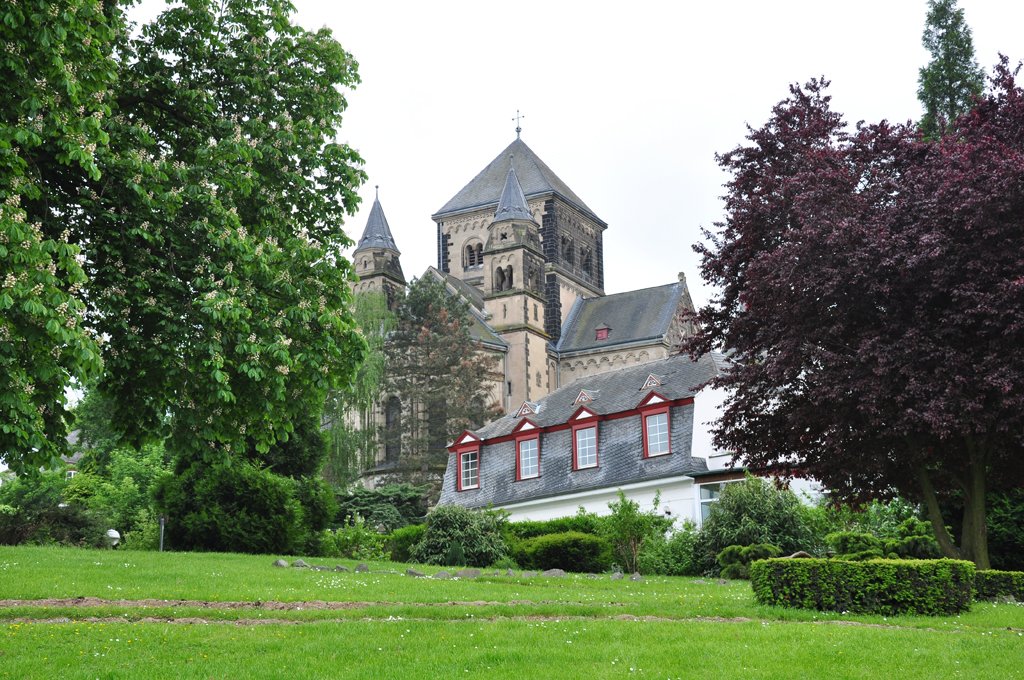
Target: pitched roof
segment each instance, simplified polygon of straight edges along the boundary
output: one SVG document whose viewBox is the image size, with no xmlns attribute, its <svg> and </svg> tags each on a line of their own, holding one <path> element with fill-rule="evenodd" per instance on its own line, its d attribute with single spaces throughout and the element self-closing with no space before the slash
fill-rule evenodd
<svg viewBox="0 0 1024 680">
<path fill-rule="evenodd" d="M 686 283 L 677 282 L 672 284 L 599 297 L 577 299 L 570 311 L 555 349 L 560 353 L 565 353 L 602 348 L 661 338 L 669 331 L 681 299 L 687 294 Z M 609 328 L 606 339 L 598 340 L 596 330 L 603 327 Z"/>
<path fill-rule="evenodd" d="M 436 220 L 443 216 L 497 205 L 506 182 L 509 156 L 524 195 L 527 199 L 553 192 L 586 213 L 601 225 L 606 225 L 521 139 L 516 139 L 493 159 L 485 168 L 432 216 Z"/>
<path fill-rule="evenodd" d="M 530 416 L 531 422 L 542 428 L 566 423 L 580 407 L 576 400 L 582 390 L 595 398 L 586 403 L 586 409 L 598 415 L 605 415 L 632 410 L 652 391 L 670 401 L 694 396 L 698 388 L 716 375 L 726 363 L 720 354 L 705 355 L 694 361 L 684 354 L 678 354 L 667 358 L 581 378 L 554 391 L 537 402 L 535 414 Z M 521 419 L 512 414 L 502 417 L 473 432 L 483 440 L 509 435 Z M 652 373 L 662 382 L 659 386 L 643 388 Z"/>
<path fill-rule="evenodd" d="M 510 159 L 510 166 L 506 175 L 506 180 L 495 214 L 495 220 L 523 219 L 532 221 L 533 217 L 529 210 L 526 200 Z"/>
<path fill-rule="evenodd" d="M 695 388 L 714 376 L 724 361 L 720 355 L 706 355 L 694 362 L 684 355 L 677 356 L 589 377 L 557 390 L 539 402 L 536 413 L 525 417 L 504 416 L 474 433 L 483 440 L 479 463 L 480 488 L 457 492 L 455 486 L 459 457 L 450 455 L 440 501 L 469 507 L 506 506 L 522 502 L 598 489 L 612 489 L 634 483 L 702 474 L 707 469 L 706 460 L 691 456 L 694 409 L 689 405 L 676 407 L 671 418 L 672 454 L 645 458 L 643 454 L 641 422 L 639 416 L 610 419 L 601 423 L 598 441 L 598 467 L 576 471 L 572 469 L 572 430 L 568 428 L 543 429 L 568 422 L 582 407 L 572 403 L 582 387 L 597 397 L 586 405 L 586 410 L 599 416 L 631 411 L 644 399 L 655 392 L 669 402 L 694 396 Z M 542 430 L 540 446 L 541 476 L 515 482 L 515 438 L 507 437 L 525 418 Z M 657 389 L 640 389 L 652 372 L 664 382 Z"/>
<path fill-rule="evenodd" d="M 378 248 L 390 249 L 400 254 L 378 198 L 375 199 L 362 236 L 354 253 L 357 253 L 365 249 Z"/>
</svg>

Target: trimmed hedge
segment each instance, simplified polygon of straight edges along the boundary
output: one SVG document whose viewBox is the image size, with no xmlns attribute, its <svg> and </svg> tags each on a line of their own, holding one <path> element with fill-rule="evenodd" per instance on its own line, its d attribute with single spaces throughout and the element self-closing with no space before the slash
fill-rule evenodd
<svg viewBox="0 0 1024 680">
<path fill-rule="evenodd" d="M 980 600 L 987 599 L 997 599 L 1011 597 L 1018 602 L 1024 602 L 1024 572 L 1016 571 L 981 570 L 976 572 L 975 579 L 975 597 Z"/>
<path fill-rule="evenodd" d="M 907 613 L 933 615 L 961 613 L 970 609 L 975 578 L 975 566 L 971 562 L 945 559 L 937 560 L 874 560 L 863 562 L 817 559 L 799 559 L 781 558 L 754 562 L 750 568 L 751 583 L 757 603 L 828 611 L 890 615 Z"/>
<path fill-rule="evenodd" d="M 607 541 L 594 535 L 580 532 L 566 532 L 543 535 L 524 541 L 519 545 L 519 552 L 516 556 L 521 566 L 537 569 L 551 569 L 556 568 L 574 572 L 603 572 L 611 567 L 611 546 Z"/>
</svg>

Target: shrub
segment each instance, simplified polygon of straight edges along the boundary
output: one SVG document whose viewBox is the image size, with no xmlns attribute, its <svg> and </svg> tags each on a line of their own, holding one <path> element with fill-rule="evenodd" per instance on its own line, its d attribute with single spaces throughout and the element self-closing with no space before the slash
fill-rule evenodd
<svg viewBox="0 0 1024 680">
<path fill-rule="evenodd" d="M 517 562 L 525 567 L 537 569 L 551 569 L 555 568 L 576 572 L 603 572 L 611 567 L 611 548 L 607 541 L 597 536 L 580 532 L 565 532 L 539 536 L 522 542 L 522 553 L 526 556 L 524 560 L 517 558 Z"/>
<path fill-rule="evenodd" d="M 778 489 L 771 482 L 749 475 L 744 481 L 725 485 L 718 502 L 713 504 L 709 516 L 705 519 L 694 548 L 694 561 L 699 572 L 710 575 L 717 574 L 716 555 L 730 545 L 749 545 L 767 543 L 778 546 L 786 554 L 814 548 L 817 542 L 807 518 L 808 514 L 795 494 L 788 490 Z"/>
<path fill-rule="evenodd" d="M 863 553 L 873 551 L 877 552 L 877 557 L 881 556 L 883 545 L 881 540 L 869 533 L 853 531 L 841 531 L 828 534 L 825 539 L 830 548 L 835 552 L 837 559 L 850 559 L 848 555 Z"/>
<path fill-rule="evenodd" d="M 653 574 L 677 576 L 689 576 L 697 574 L 693 560 L 693 550 L 697 536 L 697 530 L 692 521 L 687 520 L 681 528 L 677 530 L 668 537 L 655 537 L 646 542 L 639 556 L 639 572 L 646 574 Z"/>
<path fill-rule="evenodd" d="M 104 535 L 106 530 L 111 528 L 110 518 L 77 501 L 67 502 L 64 496 L 67 486 L 63 469 L 16 477 L 0 486 L 0 544 L 15 545 L 25 543 L 70 545 L 88 547 L 105 547 Z"/>
<path fill-rule="evenodd" d="M 501 527 L 505 521 L 505 515 L 494 512 L 473 511 L 457 505 L 444 505 L 436 508 L 427 517 L 426 529 L 422 538 L 411 551 L 411 556 L 414 561 L 427 564 L 445 564 L 454 557 L 450 554 L 457 543 L 465 555 L 465 566 L 484 567 L 493 564 L 506 556 L 506 547 L 501 535 Z"/>
<path fill-rule="evenodd" d="M 321 533 L 320 552 L 323 556 L 344 558 L 358 560 L 382 560 L 386 558 L 386 548 L 387 538 L 373 530 L 361 517 L 356 516 L 335 531 L 325 530 Z"/>
<path fill-rule="evenodd" d="M 1014 571 L 1014 572 L 994 570 L 981 570 L 976 572 L 975 579 L 975 598 L 981 600 L 993 599 L 1012 598 L 1018 602 L 1024 602 L 1024 572 Z"/>
<path fill-rule="evenodd" d="M 576 532 L 596 535 L 600 535 L 603 530 L 603 518 L 593 513 L 586 512 L 581 506 L 576 515 L 541 521 L 522 521 L 510 522 L 505 525 L 504 533 L 507 539 L 511 537 L 523 540 L 551 534 L 570 532 Z"/>
<path fill-rule="evenodd" d="M 422 538 L 426 530 L 426 524 L 412 524 L 394 530 L 388 536 L 387 545 L 391 560 L 397 562 L 411 562 L 413 549 Z"/>
<path fill-rule="evenodd" d="M 992 568 L 1002 570 L 1024 570 L 1024 489 L 1015 489 L 1010 491 L 994 492 L 987 496 L 987 506 L 988 545 Z"/>
<path fill-rule="evenodd" d="M 373 526 L 382 528 L 386 531 L 392 531 L 408 524 L 421 523 L 426 513 L 426 496 L 427 488 L 406 483 L 392 483 L 373 489 L 356 487 L 339 496 L 339 513 L 343 516 L 361 515 Z"/>
<path fill-rule="evenodd" d="M 611 544 L 614 557 L 626 572 L 635 572 L 639 570 L 639 557 L 646 543 L 664 536 L 672 522 L 653 511 L 641 512 L 638 502 L 628 499 L 620 489 L 618 500 L 608 503 L 612 513 L 604 518 L 602 535 Z M 659 503 L 659 499 L 656 495 L 654 503 L 656 509 Z"/>
<path fill-rule="evenodd" d="M 302 508 L 296 496 L 296 481 L 243 461 L 224 462 L 211 465 L 198 462 L 165 479 L 157 488 L 156 499 L 158 509 L 167 515 L 166 538 L 169 546 L 178 549 L 276 554 L 291 554 L 305 547 L 308 536 L 304 533 Z"/>
<path fill-rule="evenodd" d="M 753 561 L 777 557 L 781 554 L 781 550 L 776 546 L 769 544 L 756 544 L 748 546 L 741 546 L 737 545 L 729 546 L 717 555 L 717 561 L 722 566 L 721 578 L 730 579 L 749 579 L 749 567 Z"/>
<path fill-rule="evenodd" d="M 757 560 L 750 568 L 751 583 L 757 603 L 829 611 L 887 615 L 907 613 L 932 615 L 960 613 L 969 610 L 976 569 L 971 562 L 955 560 L 877 560 L 862 562 L 816 559 L 783 559 Z"/>
</svg>

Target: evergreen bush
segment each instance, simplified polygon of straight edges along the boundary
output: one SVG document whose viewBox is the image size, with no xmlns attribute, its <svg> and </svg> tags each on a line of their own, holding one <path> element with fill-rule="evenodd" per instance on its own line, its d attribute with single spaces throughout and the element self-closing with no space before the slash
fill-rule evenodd
<svg viewBox="0 0 1024 680">
<path fill-rule="evenodd" d="M 989 600 L 1011 598 L 1018 602 L 1024 602 L 1024 572 L 1017 571 L 979 570 L 975 576 L 975 598 L 979 600 Z"/>
<path fill-rule="evenodd" d="M 612 552 L 611 547 L 606 540 L 592 534 L 571 531 L 562 533 L 541 535 L 522 542 L 520 552 L 515 555 L 516 560 L 522 567 L 543 570 L 556 568 L 574 572 L 604 572 L 610 568 L 612 561 Z"/>
<path fill-rule="evenodd" d="M 829 611 L 888 615 L 901 614 L 951 615 L 970 610 L 976 568 L 972 562 L 956 560 L 874 560 L 862 562 L 819 559 L 782 559 L 757 560 L 750 567 L 750 577 L 756 601 L 763 604 Z"/>
<path fill-rule="evenodd" d="M 496 563 L 508 554 L 501 532 L 501 527 L 506 522 L 505 515 L 495 512 L 472 511 L 461 506 L 443 505 L 436 508 L 427 516 L 426 529 L 422 538 L 411 551 L 413 561 L 428 564 L 445 565 L 453 556 L 449 553 L 457 542 L 465 554 L 465 566 L 485 567 Z"/>
<path fill-rule="evenodd" d="M 748 579 L 750 575 L 749 568 L 753 561 L 777 557 L 781 554 L 781 550 L 776 546 L 769 544 L 755 544 L 748 546 L 733 545 L 726 548 L 717 555 L 717 560 L 722 569 L 720 576 L 725 579 Z"/>
<path fill-rule="evenodd" d="M 426 529 L 426 524 L 410 524 L 394 530 L 388 535 L 387 546 L 391 561 L 398 562 L 412 562 L 412 552 L 425 533 Z"/>
<path fill-rule="evenodd" d="M 387 558 L 387 537 L 377 532 L 367 522 L 357 515 L 335 530 L 323 530 L 320 535 L 320 545 L 319 554 L 329 557 L 336 557 L 356 560 L 379 561 Z"/>
</svg>

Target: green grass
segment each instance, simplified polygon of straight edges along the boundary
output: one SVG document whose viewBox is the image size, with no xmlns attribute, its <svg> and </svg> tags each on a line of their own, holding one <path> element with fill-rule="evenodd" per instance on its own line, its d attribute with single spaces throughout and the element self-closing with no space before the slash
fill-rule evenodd
<svg viewBox="0 0 1024 680">
<path fill-rule="evenodd" d="M 978 603 L 967 613 L 952 617 L 881 617 L 841 615 L 758 606 L 747 582 L 657 577 L 637 583 L 571 576 L 563 579 L 489 577 L 448 581 L 405 577 L 405 565 L 374 563 L 369 574 L 323 572 L 270 566 L 275 556 L 122 552 L 47 548 L 0 548 L 0 600 L 90 597 L 106 600 L 95 607 L 47 606 L 24 601 L 0 609 L 0 678 L 104 677 L 231 678 L 247 677 L 444 678 L 449 677 L 514 678 L 699 677 L 787 678 L 791 677 L 1024 678 L 1024 605 Z M 349 603 L 344 609 L 309 608 L 311 602 Z M 190 601 L 247 603 L 226 610 Z M 268 607 L 267 602 L 301 603 L 286 611 Z M 167 600 L 142 608 L 130 600 Z M 338 561 L 306 560 L 333 566 Z"/>
</svg>

